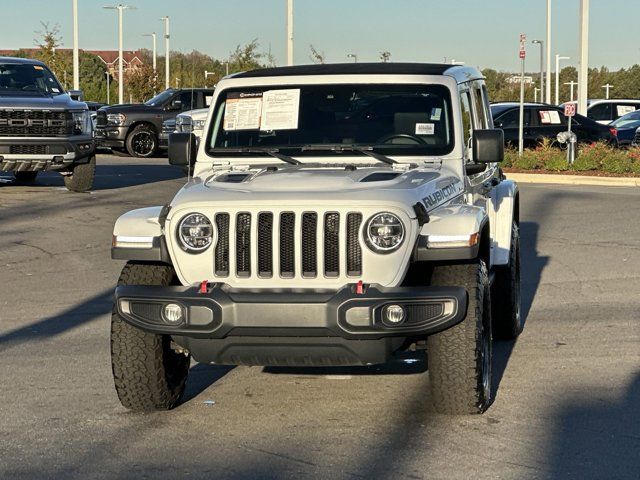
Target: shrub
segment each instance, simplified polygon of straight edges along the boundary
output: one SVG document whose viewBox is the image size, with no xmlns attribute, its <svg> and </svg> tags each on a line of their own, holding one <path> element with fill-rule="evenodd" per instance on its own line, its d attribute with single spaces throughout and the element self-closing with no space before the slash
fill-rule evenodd
<svg viewBox="0 0 640 480">
<path fill-rule="evenodd" d="M 631 171 L 632 160 L 623 152 L 619 152 L 614 154 L 613 153 L 607 156 L 603 159 L 602 166 L 602 170 L 606 172 L 613 173 L 619 173 L 617 174 L 627 173 Z"/>
<path fill-rule="evenodd" d="M 570 169 L 570 168 L 565 155 L 564 152 L 557 152 L 559 153 L 545 160 L 544 167 L 546 170 L 553 171 L 566 171 Z"/>
</svg>

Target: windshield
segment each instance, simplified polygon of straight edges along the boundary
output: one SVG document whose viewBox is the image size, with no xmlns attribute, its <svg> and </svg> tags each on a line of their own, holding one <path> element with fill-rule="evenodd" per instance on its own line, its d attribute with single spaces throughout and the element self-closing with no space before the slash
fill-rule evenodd
<svg viewBox="0 0 640 480">
<path fill-rule="evenodd" d="M 169 98 L 173 96 L 174 92 L 174 91 L 169 90 L 165 90 L 152 98 L 144 103 L 146 104 L 144 105 L 151 106 L 159 106 L 166 102 Z"/>
<path fill-rule="evenodd" d="M 288 154 L 304 155 L 317 155 L 321 151 L 329 155 L 344 152 L 343 146 L 366 147 L 386 154 L 407 155 L 445 155 L 453 149 L 454 141 L 450 91 L 444 85 L 421 85 L 399 84 L 366 85 L 340 84 L 235 89 L 222 92 L 217 101 L 213 125 L 207 144 L 208 154 L 221 156 L 240 153 L 249 148 L 253 154 L 261 150 L 292 150 Z"/>
<path fill-rule="evenodd" d="M 618 119 L 611 123 L 611 126 L 618 128 L 635 128 L 640 127 L 640 111 L 636 111 L 626 115 Z"/>
<path fill-rule="evenodd" d="M 50 71 L 45 67 L 35 64 L 22 64 L 0 63 L 0 95 L 5 94 L 14 94 L 17 92 L 28 95 L 59 95 L 64 93 L 64 90 Z"/>
</svg>

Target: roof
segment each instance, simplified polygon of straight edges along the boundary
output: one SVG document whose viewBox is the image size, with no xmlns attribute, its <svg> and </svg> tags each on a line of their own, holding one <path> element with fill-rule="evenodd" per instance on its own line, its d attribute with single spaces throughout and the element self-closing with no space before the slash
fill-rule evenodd
<svg viewBox="0 0 640 480">
<path fill-rule="evenodd" d="M 460 74 L 464 74 L 464 79 L 484 78 L 476 69 L 460 66 L 444 64 L 410 63 L 381 62 L 379 63 L 351 63 L 329 64 L 317 64 L 281 67 L 258 69 L 233 75 L 233 78 L 248 78 L 282 76 L 332 75 L 445 75 L 449 75 L 461 80 Z"/>
<path fill-rule="evenodd" d="M 6 57 L 0 56 L 0 62 L 2 63 L 25 64 L 30 64 L 41 65 L 45 66 L 43 65 L 45 64 L 40 61 L 32 59 L 15 57 Z"/>
</svg>

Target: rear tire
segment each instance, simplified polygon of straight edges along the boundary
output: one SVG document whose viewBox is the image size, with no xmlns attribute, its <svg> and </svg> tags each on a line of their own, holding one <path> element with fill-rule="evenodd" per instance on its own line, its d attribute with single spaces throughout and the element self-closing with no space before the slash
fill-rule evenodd
<svg viewBox="0 0 640 480">
<path fill-rule="evenodd" d="M 30 184 L 34 183 L 38 173 L 37 171 L 22 171 L 18 172 L 14 172 L 15 182 L 19 184 Z"/>
<path fill-rule="evenodd" d="M 512 228 L 509 266 L 497 267 L 493 285 L 492 300 L 492 317 L 494 338 L 508 340 L 516 339 L 522 331 L 523 327 L 521 315 L 521 282 L 520 259 L 520 237 L 518 225 L 513 221 Z"/>
<path fill-rule="evenodd" d="M 131 133 L 127 136 L 126 143 L 126 147 L 127 151 L 131 156 L 139 158 L 148 158 L 154 156 L 158 147 L 158 139 L 155 131 L 150 127 L 143 124 L 135 127 Z"/>
<path fill-rule="evenodd" d="M 449 414 L 473 414 L 485 412 L 491 402 L 491 356 L 492 352 L 491 325 L 491 308 L 490 289 L 486 264 L 483 260 L 478 260 L 473 263 L 435 267 L 432 277 L 431 285 L 448 286 L 462 286 L 468 291 L 468 304 L 466 317 L 462 322 L 451 328 L 427 338 L 428 369 L 430 377 L 431 396 L 434 407 L 437 412 Z"/>
<path fill-rule="evenodd" d="M 70 191 L 75 192 L 87 192 L 91 190 L 94 181 L 96 164 L 96 158 L 94 155 L 87 164 L 78 164 L 74 166 L 71 174 L 63 177 L 66 188 Z"/>
<path fill-rule="evenodd" d="M 111 326 L 111 354 L 114 383 L 119 400 L 124 407 L 133 411 L 146 412 L 171 409 L 177 406 L 184 392 L 190 364 L 190 357 L 171 349 L 171 337 L 167 335 L 158 335 L 145 332 L 125 322 L 118 314 L 114 305 Z M 167 265 L 130 263 L 125 264 L 117 285 L 154 285 L 167 286 L 172 284 L 175 276 L 173 268 Z"/>
</svg>

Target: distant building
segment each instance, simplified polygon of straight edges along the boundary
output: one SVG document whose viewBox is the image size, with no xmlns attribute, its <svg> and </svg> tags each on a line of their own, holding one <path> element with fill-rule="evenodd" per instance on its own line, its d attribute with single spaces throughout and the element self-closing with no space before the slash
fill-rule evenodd
<svg viewBox="0 0 640 480">
<path fill-rule="evenodd" d="M 514 75 L 512 76 L 507 78 L 505 82 L 512 84 L 519 84 L 521 79 L 520 75 Z M 524 76 L 524 83 L 527 84 L 533 84 L 534 82 L 533 77 L 529 76 Z"/>
<path fill-rule="evenodd" d="M 119 58 L 117 50 L 87 50 L 79 49 L 83 52 L 95 55 L 105 64 L 105 70 L 113 77 L 117 80 L 118 76 L 118 62 Z M 139 68 L 145 64 L 139 51 L 123 51 L 123 64 L 125 71 L 130 69 L 135 70 Z M 0 50 L 0 56 L 14 56 L 19 52 L 24 53 L 30 57 L 35 57 L 40 50 L 39 48 L 26 48 L 18 50 Z M 65 52 L 72 56 L 72 49 L 60 48 L 56 52 Z"/>
</svg>

